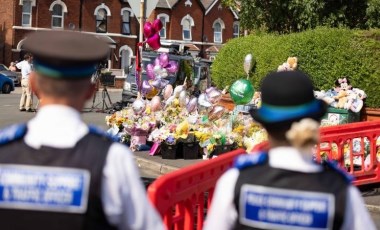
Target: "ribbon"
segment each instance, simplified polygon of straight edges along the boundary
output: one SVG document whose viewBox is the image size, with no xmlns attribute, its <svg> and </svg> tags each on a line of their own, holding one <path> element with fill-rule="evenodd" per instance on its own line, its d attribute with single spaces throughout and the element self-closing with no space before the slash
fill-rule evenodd
<svg viewBox="0 0 380 230">
<path fill-rule="evenodd" d="M 137 43 L 136 61 L 135 66 L 135 78 L 138 92 L 142 93 L 141 92 L 142 84 L 141 78 L 142 62 L 141 55 L 142 57 L 142 48 L 144 43 L 142 42 L 138 42 L 140 43 Z"/>
</svg>

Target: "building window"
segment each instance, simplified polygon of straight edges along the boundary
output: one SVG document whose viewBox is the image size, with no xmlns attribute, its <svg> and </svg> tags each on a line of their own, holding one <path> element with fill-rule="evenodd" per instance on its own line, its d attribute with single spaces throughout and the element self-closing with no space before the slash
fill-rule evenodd
<svg viewBox="0 0 380 230">
<path fill-rule="evenodd" d="M 30 27 L 31 26 L 32 12 L 32 2 L 29 0 L 23 0 L 22 5 L 22 26 L 26 26 Z"/>
<path fill-rule="evenodd" d="M 107 16 L 111 16 L 110 9 L 103 3 L 97 7 L 96 8 L 94 12 L 95 17 L 96 21 L 96 32 L 99 33 L 106 33 L 107 31 Z"/>
<path fill-rule="evenodd" d="M 233 36 L 234 38 L 239 37 L 240 32 L 239 23 L 240 22 L 234 22 L 233 27 Z"/>
<path fill-rule="evenodd" d="M 160 37 L 165 39 L 166 38 L 167 30 L 167 24 L 169 21 L 169 16 L 166 14 L 160 14 L 156 17 L 161 20 L 163 26 L 161 30 L 160 31 Z"/>
<path fill-rule="evenodd" d="M 128 10 L 124 10 L 122 16 L 122 34 L 126 34 L 129 35 L 131 34 L 130 23 L 130 12 Z"/>
<path fill-rule="evenodd" d="M 186 15 L 181 21 L 182 29 L 183 40 L 192 40 L 192 35 L 191 30 L 193 25 L 194 27 L 194 21 L 190 15 Z"/>
<path fill-rule="evenodd" d="M 64 26 L 64 13 L 67 13 L 67 8 L 65 4 L 65 3 L 60 0 L 55 0 L 50 6 L 49 11 L 53 12 L 52 13 L 52 28 L 63 28 Z"/>
<path fill-rule="evenodd" d="M 214 33 L 214 42 L 217 43 L 222 43 L 223 40 L 222 35 L 222 30 L 225 28 L 224 25 L 223 21 L 221 19 L 217 19 L 217 21 L 216 19 L 213 25 Z"/>
</svg>

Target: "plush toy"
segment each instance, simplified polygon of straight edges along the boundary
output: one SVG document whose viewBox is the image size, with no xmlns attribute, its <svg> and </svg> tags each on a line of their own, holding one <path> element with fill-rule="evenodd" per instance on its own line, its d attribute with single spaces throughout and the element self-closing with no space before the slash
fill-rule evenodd
<svg viewBox="0 0 380 230">
<path fill-rule="evenodd" d="M 326 92 L 323 90 L 319 91 L 314 91 L 314 94 L 317 99 L 320 99 L 324 101 L 329 105 L 333 106 L 333 104 L 335 101 L 335 100 L 332 95 L 331 95 L 327 92 Z"/>
<path fill-rule="evenodd" d="M 283 71 L 292 71 L 296 69 L 297 67 L 298 60 L 297 57 L 289 57 L 286 62 L 279 66 L 277 70 L 278 72 Z"/>
<path fill-rule="evenodd" d="M 343 90 L 340 90 L 337 96 L 334 97 L 334 99 L 338 100 L 338 102 L 336 106 L 336 108 L 344 108 L 345 105 L 348 99 L 347 96 L 347 91 Z"/>
</svg>

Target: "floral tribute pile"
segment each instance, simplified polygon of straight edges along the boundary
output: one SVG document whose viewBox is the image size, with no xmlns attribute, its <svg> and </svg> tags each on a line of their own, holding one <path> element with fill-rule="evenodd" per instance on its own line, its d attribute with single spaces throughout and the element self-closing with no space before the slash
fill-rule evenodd
<svg viewBox="0 0 380 230">
<path fill-rule="evenodd" d="M 128 144 L 133 151 L 145 150 L 149 150 L 151 146 L 146 145 L 147 141 L 157 145 L 163 143 L 171 145 L 177 144 L 180 142 L 194 142 L 198 144 L 204 154 L 204 158 L 210 158 L 213 152 L 217 146 L 221 146 L 232 145 L 236 148 L 241 147 L 246 148 L 248 152 L 257 144 L 267 140 L 266 131 L 253 121 L 250 115 L 227 110 L 222 106 L 218 104 L 218 102 L 223 93 L 214 87 L 209 88 L 197 98 L 190 95 L 190 90 L 186 90 L 186 83 L 173 89 L 170 84 L 165 87 L 161 96 L 156 96 L 149 100 L 144 100 L 139 96 L 132 105 L 105 117 L 107 124 L 110 128 L 108 132 L 118 138 L 120 142 Z"/>
</svg>

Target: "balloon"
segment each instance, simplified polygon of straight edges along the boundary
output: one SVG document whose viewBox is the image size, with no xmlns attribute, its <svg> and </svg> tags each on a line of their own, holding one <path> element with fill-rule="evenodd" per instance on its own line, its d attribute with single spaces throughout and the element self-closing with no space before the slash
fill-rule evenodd
<svg viewBox="0 0 380 230">
<path fill-rule="evenodd" d="M 152 80 L 149 80 L 149 84 L 152 86 L 152 90 L 150 92 L 146 93 L 145 97 L 149 99 L 151 99 L 159 93 L 159 90 L 153 86 L 152 85 Z"/>
<path fill-rule="evenodd" d="M 153 35 L 146 40 L 146 41 L 150 47 L 154 50 L 156 50 L 160 48 L 161 46 L 159 33 L 158 35 L 157 33 Z"/>
<path fill-rule="evenodd" d="M 153 86 L 150 84 L 149 83 L 147 80 L 144 80 L 142 84 L 142 86 L 141 93 L 145 96 L 150 93 L 153 89 Z"/>
<path fill-rule="evenodd" d="M 239 79 L 233 83 L 230 89 L 230 94 L 232 99 L 236 105 L 244 105 L 250 102 L 254 94 L 254 89 L 252 85 L 248 80 L 244 79 Z"/>
<path fill-rule="evenodd" d="M 166 69 L 164 68 L 163 67 L 160 71 L 159 75 L 161 76 L 159 77 L 166 78 L 168 75 L 168 73 Z"/>
<path fill-rule="evenodd" d="M 157 19 L 153 21 L 153 25 L 152 25 L 156 32 L 159 32 L 163 27 L 163 25 L 160 19 Z"/>
<path fill-rule="evenodd" d="M 133 102 L 132 107 L 132 108 L 135 113 L 136 114 L 140 114 L 144 112 L 146 106 L 144 101 L 142 99 L 138 98 Z"/>
<path fill-rule="evenodd" d="M 176 73 L 178 70 L 178 63 L 175 61 L 169 61 L 168 65 L 165 67 L 168 72 L 171 73 Z"/>
<path fill-rule="evenodd" d="M 154 79 L 155 77 L 154 70 L 154 66 L 152 64 L 148 64 L 146 67 L 146 73 L 149 78 L 150 79 Z"/>
<path fill-rule="evenodd" d="M 166 101 L 172 94 L 173 92 L 173 86 L 169 84 L 165 87 L 164 91 L 163 96 Z"/>
<path fill-rule="evenodd" d="M 175 98 L 175 96 L 173 95 L 171 96 L 166 100 L 165 105 L 166 106 L 170 105 L 174 100 Z"/>
<path fill-rule="evenodd" d="M 222 106 L 216 106 L 212 108 L 212 109 L 209 113 L 209 117 L 208 117 L 210 121 L 216 120 L 222 117 L 223 114 L 225 110 L 226 109 Z"/>
<path fill-rule="evenodd" d="M 151 104 L 151 109 L 153 112 L 161 110 L 161 98 L 159 96 L 155 96 L 151 99 L 150 106 Z"/>
<path fill-rule="evenodd" d="M 165 79 L 160 78 L 156 78 L 158 79 L 153 80 L 151 84 L 153 84 L 151 85 L 158 89 L 162 89 L 166 87 L 168 85 L 169 81 Z"/>
<path fill-rule="evenodd" d="M 145 39 L 146 38 L 148 38 L 152 36 L 155 32 L 153 26 L 150 22 L 146 22 L 144 25 L 143 31 Z"/>
<path fill-rule="evenodd" d="M 154 61 L 154 66 L 160 66 L 160 64 L 159 57 L 156 57 Z"/>
<path fill-rule="evenodd" d="M 207 93 L 206 92 L 207 96 L 208 101 L 209 101 L 213 104 L 217 103 L 221 97 L 222 95 L 220 91 L 214 88 L 214 90 L 210 91 Z"/>
<path fill-rule="evenodd" d="M 193 97 L 195 98 L 193 98 L 187 103 L 186 108 L 189 113 L 193 112 L 196 108 L 197 104 L 197 98 Z"/>
<path fill-rule="evenodd" d="M 218 89 L 214 87 L 210 87 L 205 90 L 206 94 L 209 94 L 211 91 L 216 90 Z"/>
<path fill-rule="evenodd" d="M 161 70 L 161 66 L 159 65 L 155 65 L 153 69 L 154 74 L 156 75 L 160 75 Z"/>
<path fill-rule="evenodd" d="M 251 69 L 252 61 L 252 56 L 251 54 L 247 54 L 245 57 L 244 62 L 244 70 L 247 75 L 248 75 Z"/>
<path fill-rule="evenodd" d="M 159 58 L 159 62 L 161 67 L 166 67 L 168 65 L 169 61 L 169 57 L 167 53 L 161 53 L 158 58 Z"/>
<path fill-rule="evenodd" d="M 207 107 L 207 108 L 212 106 L 212 105 L 207 99 L 207 95 L 204 93 L 203 93 L 199 95 L 198 99 L 198 103 L 200 106 Z"/>
<path fill-rule="evenodd" d="M 179 103 L 181 107 L 187 106 L 186 105 L 186 100 L 187 94 L 185 90 L 184 90 L 180 92 L 179 97 Z"/>
</svg>

